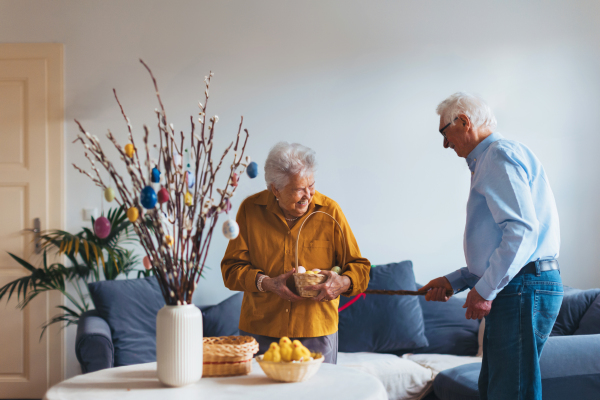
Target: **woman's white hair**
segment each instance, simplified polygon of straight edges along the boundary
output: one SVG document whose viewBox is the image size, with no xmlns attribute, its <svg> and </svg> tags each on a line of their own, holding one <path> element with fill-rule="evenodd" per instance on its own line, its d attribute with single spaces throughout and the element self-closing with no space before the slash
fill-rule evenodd
<svg viewBox="0 0 600 400">
<path fill-rule="evenodd" d="M 278 191 L 287 185 L 291 177 L 295 175 L 305 176 L 314 174 L 316 170 L 316 154 L 312 149 L 297 143 L 290 143 L 282 141 L 274 145 L 267 157 L 264 168 L 265 172 L 265 180 L 268 188 L 270 189 L 274 186 Z"/>
<path fill-rule="evenodd" d="M 437 114 L 441 116 L 444 124 L 450 123 L 454 124 L 455 120 L 460 114 L 466 114 L 475 128 L 486 127 L 492 130 L 496 129 L 497 123 L 496 119 L 488 104 L 478 95 L 462 92 L 457 92 L 440 103 L 437 107 Z"/>
</svg>

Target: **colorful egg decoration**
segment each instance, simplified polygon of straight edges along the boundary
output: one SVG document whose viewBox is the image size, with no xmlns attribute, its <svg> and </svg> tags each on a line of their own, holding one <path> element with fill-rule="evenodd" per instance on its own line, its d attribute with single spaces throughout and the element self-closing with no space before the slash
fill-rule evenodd
<svg viewBox="0 0 600 400">
<path fill-rule="evenodd" d="M 335 266 L 330 270 L 333 272 L 338 273 L 336 274 L 341 274 L 342 271 L 340 267 L 339 266 Z"/>
<path fill-rule="evenodd" d="M 160 189 L 157 194 L 157 199 L 160 204 L 162 204 L 168 201 L 169 201 L 169 196 L 170 198 L 168 191 L 164 187 Z"/>
<path fill-rule="evenodd" d="M 97 237 L 101 239 L 104 239 L 109 236 L 109 235 L 111 231 L 111 223 L 106 217 L 102 216 L 95 220 L 94 227 L 94 231 Z"/>
<path fill-rule="evenodd" d="M 239 177 L 237 173 L 234 173 L 232 176 L 232 178 L 231 183 L 233 187 L 237 187 L 238 185 Z"/>
<path fill-rule="evenodd" d="M 147 209 L 154 209 L 156 205 L 157 201 L 157 197 L 156 193 L 152 187 L 151 186 L 147 186 L 141 191 L 140 201 L 143 207 Z"/>
<path fill-rule="evenodd" d="M 155 167 L 154 167 L 151 172 L 151 181 L 154 183 L 159 183 L 160 181 L 161 172 Z"/>
<path fill-rule="evenodd" d="M 250 162 L 246 170 L 248 176 L 252 179 L 257 177 L 258 175 L 258 166 L 256 162 Z"/>
<path fill-rule="evenodd" d="M 182 165 L 182 156 L 180 154 L 176 153 L 173 156 L 173 162 L 176 167 L 178 167 Z"/>
<path fill-rule="evenodd" d="M 185 204 L 186 206 L 191 207 L 193 203 L 193 198 L 192 194 L 188 191 L 188 193 L 187 191 L 184 198 Z"/>
<path fill-rule="evenodd" d="M 125 145 L 124 150 L 126 154 L 129 158 L 133 158 L 134 152 L 135 154 L 135 149 L 133 145 L 134 144 L 128 143 L 130 144 Z"/>
<path fill-rule="evenodd" d="M 302 266 L 298 266 L 297 274 L 298 273 L 306 273 L 306 269 Z"/>
<path fill-rule="evenodd" d="M 105 189 L 104 194 L 105 199 L 109 202 L 111 202 L 114 200 L 115 196 L 115 193 L 113 188 L 109 187 Z"/>
<path fill-rule="evenodd" d="M 188 170 L 187 172 L 186 170 L 186 177 L 188 185 L 188 188 L 192 188 L 194 186 L 195 182 L 195 177 L 192 171 Z"/>
<path fill-rule="evenodd" d="M 239 234 L 239 226 L 235 220 L 233 220 L 229 219 L 224 222 L 222 229 L 224 235 L 227 239 L 231 240 L 236 238 Z"/>
<path fill-rule="evenodd" d="M 165 242 L 168 246 L 172 246 L 174 242 L 174 240 L 172 236 L 166 235 L 165 238 Z"/>
<path fill-rule="evenodd" d="M 139 215 L 139 210 L 136 208 L 138 207 L 130 207 L 127 212 L 127 216 L 130 222 L 134 223 L 138 219 Z"/>
<path fill-rule="evenodd" d="M 145 256 L 143 259 L 143 264 L 146 270 L 150 270 L 152 267 L 150 260 L 148 256 Z"/>
<path fill-rule="evenodd" d="M 226 199 L 225 200 L 225 205 L 223 210 L 221 211 L 224 212 L 229 213 L 232 207 L 231 203 L 228 198 Z"/>
</svg>

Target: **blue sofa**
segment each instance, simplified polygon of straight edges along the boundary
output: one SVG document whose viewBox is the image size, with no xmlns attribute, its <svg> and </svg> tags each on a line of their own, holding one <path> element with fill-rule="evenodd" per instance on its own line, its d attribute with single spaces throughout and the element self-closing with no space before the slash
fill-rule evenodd
<svg viewBox="0 0 600 400">
<path fill-rule="evenodd" d="M 144 280 L 134 280 L 92 286 L 91 291 L 97 310 L 88 311 L 81 316 L 77 329 L 76 352 L 83 374 L 106 368 L 155 360 L 155 312 L 163 305 L 157 285 L 150 277 Z M 600 289 L 582 291 L 577 289 L 565 288 L 565 297 L 555 326 L 543 352 L 541 362 L 544 396 L 545 400 L 574 398 L 584 400 L 600 399 L 600 298 Z M 424 346 L 384 352 L 401 356 L 406 353 L 434 353 L 473 356 L 477 353 L 479 322 L 464 319 L 463 299 L 453 298 L 447 303 L 426 302 L 423 297 L 413 299 L 422 311 L 426 342 Z M 478 399 L 477 385 L 480 363 L 473 363 L 441 371 L 433 381 L 433 391 L 425 400 L 455 400 Z M 204 336 L 237 335 L 242 296 L 239 292 L 216 306 L 200 307 L 203 315 Z M 353 322 L 348 320 L 353 315 L 345 311 L 340 312 L 340 342 L 353 335 L 343 331 Z M 389 310 L 381 308 L 378 318 L 384 323 L 389 317 Z M 365 343 L 365 349 L 357 348 L 351 350 L 376 352 L 372 346 Z M 127 296 L 114 302 L 115 296 Z M 140 285 L 145 292 L 140 296 Z M 412 344 L 424 343 L 417 340 Z"/>
</svg>

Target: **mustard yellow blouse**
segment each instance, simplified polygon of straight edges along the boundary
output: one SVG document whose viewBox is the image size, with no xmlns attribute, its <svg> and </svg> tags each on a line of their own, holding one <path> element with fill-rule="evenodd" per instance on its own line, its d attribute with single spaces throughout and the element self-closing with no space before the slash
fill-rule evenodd
<svg viewBox="0 0 600 400">
<path fill-rule="evenodd" d="M 335 222 L 326 215 L 318 214 L 311 216 L 302 229 L 299 244 L 299 264 L 308 270 L 316 268 L 327 270 L 337 265 L 342 267 L 342 273 L 351 279 L 353 287 L 345 296 L 353 296 L 366 290 L 369 280 L 370 262 L 361 256 L 356 240 L 340 207 L 336 202 L 316 191 L 307 212 L 290 230 L 272 192 L 265 190 L 249 197 L 241 204 L 237 216 L 240 232 L 238 238 L 230 241 L 221 264 L 221 268 L 225 286 L 232 290 L 244 292 L 239 328 L 250 333 L 274 337 L 314 337 L 328 335 L 337 331 L 339 298 L 328 302 L 319 302 L 309 299 L 297 302 L 290 302 L 282 299 L 275 293 L 258 291 L 255 283 L 257 274 L 261 272 L 271 277 L 276 277 L 291 270 L 295 264 L 295 244 L 299 229 L 306 218 L 314 211 L 323 211 L 333 216 L 339 223 L 344 233 L 347 247 L 345 265 L 341 266 L 343 249 L 341 236 Z M 287 283 L 289 288 L 294 288 L 293 276 Z"/>
</svg>

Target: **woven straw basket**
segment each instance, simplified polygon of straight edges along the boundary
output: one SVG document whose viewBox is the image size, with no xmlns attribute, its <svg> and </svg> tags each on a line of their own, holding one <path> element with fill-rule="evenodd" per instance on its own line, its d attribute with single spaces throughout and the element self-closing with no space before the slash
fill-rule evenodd
<svg viewBox="0 0 600 400">
<path fill-rule="evenodd" d="M 293 273 L 293 274 L 296 287 L 298 292 L 301 297 L 314 297 L 319 294 L 319 290 L 305 290 L 304 287 L 315 285 L 325 282 L 327 276 L 319 274 Z"/>
<path fill-rule="evenodd" d="M 216 376 L 226 376 L 245 375 L 251 373 L 252 357 L 258 352 L 259 348 L 258 344 L 255 339 L 249 336 L 226 336 L 224 337 L 207 337 L 203 339 L 203 376 L 207 377 Z"/>
<path fill-rule="evenodd" d="M 263 355 L 256 357 L 258 364 L 267 376 L 272 379 L 283 382 L 300 382 L 308 380 L 314 375 L 315 375 L 324 360 L 323 356 L 312 361 L 300 362 L 281 362 L 263 361 Z"/>
<path fill-rule="evenodd" d="M 294 273 L 293 275 L 297 291 L 301 297 L 314 297 L 318 295 L 320 291 L 312 290 L 304 290 L 304 287 L 310 286 L 322 283 L 326 281 L 326 276 L 319 274 Z M 298 272 L 298 247 L 300 234 L 304 225 L 308 220 L 311 217 L 316 214 L 323 214 L 333 219 L 340 231 L 342 238 L 343 247 L 342 262 L 341 267 L 345 267 L 346 249 L 346 245 L 345 236 L 341 227 L 335 218 L 329 214 L 321 211 L 314 211 L 304 220 L 298 232 L 295 245 L 295 268 Z"/>
</svg>

